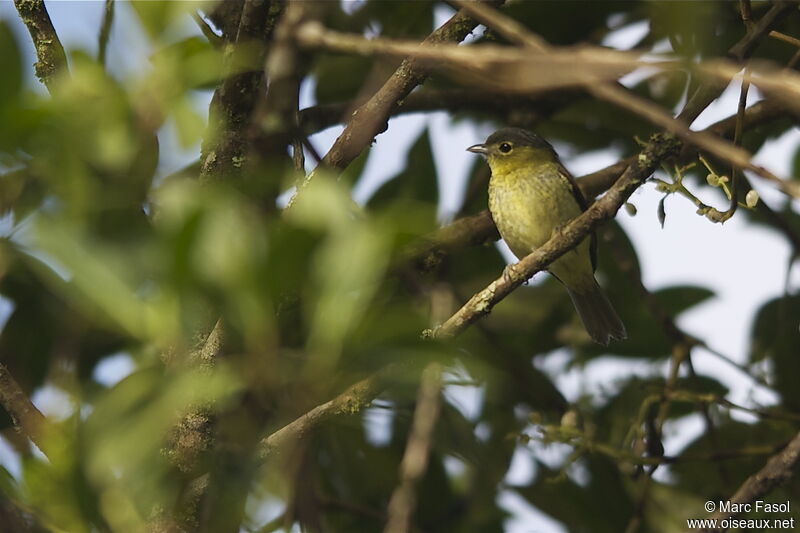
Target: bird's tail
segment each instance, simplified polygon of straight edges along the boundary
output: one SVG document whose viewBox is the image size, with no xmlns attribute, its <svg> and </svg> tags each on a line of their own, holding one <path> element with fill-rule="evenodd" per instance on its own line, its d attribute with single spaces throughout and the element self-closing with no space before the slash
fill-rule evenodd
<svg viewBox="0 0 800 533">
<path fill-rule="evenodd" d="M 607 346 L 610 340 L 622 340 L 627 338 L 626 329 L 618 315 L 599 285 L 594 281 L 592 286 L 587 289 L 583 287 L 579 290 L 567 289 L 575 307 L 587 332 L 594 341 Z"/>
</svg>

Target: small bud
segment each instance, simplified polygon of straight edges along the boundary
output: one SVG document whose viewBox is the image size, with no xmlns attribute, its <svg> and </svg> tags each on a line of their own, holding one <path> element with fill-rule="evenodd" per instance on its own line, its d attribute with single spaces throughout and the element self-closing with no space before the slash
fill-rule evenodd
<svg viewBox="0 0 800 533">
<path fill-rule="evenodd" d="M 635 205 L 631 203 L 627 202 L 625 204 L 625 208 L 629 216 L 634 217 L 637 213 L 637 209 Z"/>
<path fill-rule="evenodd" d="M 719 177 L 719 182 L 722 183 L 728 183 L 730 180 L 728 176 L 724 175 L 723 175 Z"/>
<path fill-rule="evenodd" d="M 712 173 L 710 173 L 706 176 L 706 180 L 709 185 L 713 187 L 718 187 L 720 184 L 720 177 Z"/>
<path fill-rule="evenodd" d="M 562 427 L 571 429 L 579 427 L 579 415 L 574 409 L 570 409 L 563 414 L 560 422 Z"/>
<path fill-rule="evenodd" d="M 759 195 L 757 191 L 752 188 L 747 194 L 745 200 L 746 205 L 750 208 L 754 208 L 757 204 L 759 200 Z"/>
</svg>

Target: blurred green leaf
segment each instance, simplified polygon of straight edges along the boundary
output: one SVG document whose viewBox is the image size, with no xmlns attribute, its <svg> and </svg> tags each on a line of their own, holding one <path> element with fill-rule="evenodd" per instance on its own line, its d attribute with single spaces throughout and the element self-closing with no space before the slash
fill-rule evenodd
<svg viewBox="0 0 800 533">
<path fill-rule="evenodd" d="M 648 3 L 649 17 L 651 24 L 651 37 L 654 41 L 665 37 L 668 38 L 675 52 L 689 58 L 699 56 L 723 55 L 743 33 L 743 29 L 737 5 L 723 1 L 706 1 L 702 2 L 682 1 L 656 1 Z"/>
<path fill-rule="evenodd" d="M 411 148 L 406 159 L 407 163 L 406 168 L 383 184 L 368 202 L 368 207 L 376 209 L 384 209 L 393 204 L 401 206 L 406 209 L 413 209 L 416 217 L 423 218 L 433 227 L 438 199 L 438 182 L 428 130 L 426 128 L 415 142 Z"/>
<path fill-rule="evenodd" d="M 567 45 L 590 39 L 596 35 L 602 36 L 606 27 L 606 22 L 612 14 L 627 14 L 630 19 L 641 18 L 637 11 L 642 2 L 620 1 L 587 2 L 582 0 L 569 0 L 557 2 L 512 2 L 504 5 L 502 9 L 505 13 L 528 27 L 551 43 Z"/>
<path fill-rule="evenodd" d="M 800 359 L 796 356 L 800 345 L 800 295 L 788 295 L 767 301 L 756 314 L 751 334 L 750 362 L 771 361 L 774 366 L 774 387 L 781 394 L 784 405 L 793 410 L 800 410 L 800 394 L 792 376 L 800 374 Z"/>
<path fill-rule="evenodd" d="M 380 228 L 371 224 L 357 213 L 348 192 L 339 184 L 322 176 L 318 176 L 303 191 L 298 200 L 287 213 L 290 220 L 317 230 L 324 229 L 329 234 L 315 256 L 311 272 L 311 283 L 307 290 L 307 295 L 312 303 L 308 309 L 311 327 L 308 342 L 308 350 L 319 357 L 330 357 L 332 360 L 320 360 L 311 364 L 321 370 L 338 357 L 345 339 L 363 316 L 378 287 L 379 280 L 388 263 L 389 251 L 387 240 Z"/>
<path fill-rule="evenodd" d="M 188 23 L 192 23 L 189 14 L 199 8 L 208 7 L 200 0 L 190 0 L 179 2 L 173 2 L 166 0 L 156 0 L 144 2 L 135 2 L 131 4 L 151 39 L 167 37 L 167 31 L 172 26 L 183 20 Z"/>
<path fill-rule="evenodd" d="M 680 456 L 688 458 L 669 467 L 682 489 L 703 499 L 726 498 L 730 496 L 730 487 L 737 487 L 748 477 L 763 467 L 769 452 L 764 453 L 764 449 L 773 445 L 778 447 L 792 437 L 796 431 L 790 424 L 765 420 L 752 425 L 725 418 L 716 422 L 713 432 L 703 433 L 681 451 Z M 722 461 L 710 459 L 716 454 L 724 454 L 732 452 L 734 456 Z M 701 464 L 717 466 L 708 468 L 699 468 Z M 762 453 L 750 454 L 746 452 L 751 449 Z M 737 457 L 736 450 L 742 450 L 741 454 Z"/>
<path fill-rule="evenodd" d="M 357 13 L 357 18 L 368 17 L 372 24 L 372 28 L 379 28 L 383 36 L 396 38 L 425 37 L 433 30 L 433 14 L 435 2 L 386 2 L 382 0 L 367 0 Z"/>
<path fill-rule="evenodd" d="M 604 395 L 608 397 L 605 404 L 594 412 L 592 420 L 597 428 L 597 437 L 617 448 L 624 449 L 631 445 L 625 439 L 631 436 L 630 431 L 637 421 L 644 422 L 641 411 L 647 401 L 654 402 L 650 405 L 658 405 L 666 387 L 666 380 L 659 376 L 643 378 L 635 376 L 613 383 L 609 383 Z M 729 390 L 714 378 L 703 376 L 678 377 L 673 386 L 673 390 L 701 395 L 715 395 L 723 398 Z M 672 401 L 666 414 L 666 420 L 675 420 L 697 411 L 697 406 L 692 402 L 684 402 Z"/>
<path fill-rule="evenodd" d="M 3 117 L 6 109 L 17 102 L 20 91 L 22 87 L 22 62 L 20 56 L 20 51 L 13 33 L 4 20 L 0 20 L 0 72 L 4 73 L 0 81 L 0 117 Z"/>
<path fill-rule="evenodd" d="M 322 55 L 312 69 L 316 80 L 314 97 L 317 104 L 326 104 L 344 101 L 355 97 L 367 80 L 372 63 L 366 58 L 353 56 Z"/>
<path fill-rule="evenodd" d="M 612 460 L 599 456 L 589 456 L 579 462 L 587 470 L 588 482 L 580 484 L 567 477 L 560 476 L 541 462 L 537 462 L 537 474 L 535 482 L 531 486 L 515 488 L 517 492 L 537 508 L 561 522 L 571 531 L 588 531 L 599 533 L 623 532 L 634 509 L 634 503 L 620 471 Z M 603 520 L 596 520 L 601 515 Z"/>
<path fill-rule="evenodd" d="M 59 290 L 65 291 L 64 297 L 100 323 L 116 326 L 127 335 L 162 343 L 176 339 L 178 330 L 176 304 L 172 293 L 154 287 L 148 292 L 144 286 L 137 286 L 135 281 L 139 274 L 124 254 L 95 242 L 76 228 L 71 227 L 56 219 L 40 216 L 35 221 L 35 245 L 56 261 L 70 279 L 69 283 L 63 283 L 58 274 L 48 268 L 39 273 Z"/>
</svg>

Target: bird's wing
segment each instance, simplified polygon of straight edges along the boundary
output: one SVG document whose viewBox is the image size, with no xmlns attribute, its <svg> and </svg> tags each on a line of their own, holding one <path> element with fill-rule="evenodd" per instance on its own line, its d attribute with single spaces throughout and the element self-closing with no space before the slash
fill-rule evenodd
<svg viewBox="0 0 800 533">
<path fill-rule="evenodd" d="M 567 179 L 570 184 L 572 193 L 576 201 L 582 212 L 588 208 L 588 204 L 575 179 L 567 169 L 559 162 L 559 172 Z M 597 241 L 595 233 L 593 231 L 590 235 L 590 256 L 593 270 L 596 270 L 597 254 Z"/>
</svg>

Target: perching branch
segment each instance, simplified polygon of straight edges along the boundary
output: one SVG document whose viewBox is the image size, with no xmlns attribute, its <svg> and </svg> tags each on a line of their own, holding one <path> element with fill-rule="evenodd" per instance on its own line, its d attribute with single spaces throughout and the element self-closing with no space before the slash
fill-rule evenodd
<svg viewBox="0 0 800 533">
<path fill-rule="evenodd" d="M 333 399 L 313 409 L 264 439 L 262 443 L 262 453 L 265 458 L 276 454 L 282 448 L 313 429 L 319 423 L 339 414 L 356 412 L 369 404 L 399 373 L 400 367 L 390 366 L 355 384 Z M 472 246 L 495 240 L 499 237 L 488 209 L 477 214 L 459 219 L 426 237 L 406 250 L 396 264 L 400 264 L 402 260 L 425 264 L 431 261 L 436 261 L 438 256 L 468 246 Z M 638 156 L 632 156 L 596 172 L 577 179 L 579 186 L 587 197 L 594 197 L 606 190 L 624 172 L 638 161 Z M 780 108 L 772 101 L 766 100 L 747 108 L 744 121 L 745 129 L 781 117 Z M 736 116 L 734 115 L 712 125 L 707 129 L 722 136 L 730 135 L 735 127 Z"/>
<path fill-rule="evenodd" d="M 762 497 L 779 485 L 792 477 L 794 468 L 800 458 L 800 433 L 798 433 L 783 450 L 771 457 L 763 468 L 748 478 L 728 500 L 732 504 L 730 509 L 742 509 L 745 503 L 751 503 Z M 721 523 L 724 519 L 739 515 L 740 513 L 732 511 L 718 511 L 708 518 Z M 719 527 L 702 530 L 708 533 L 720 533 L 728 528 Z"/>
<path fill-rule="evenodd" d="M 427 331 L 426 335 L 433 338 L 451 338 L 457 336 L 472 323 L 490 312 L 495 305 L 536 273 L 544 269 L 552 262 L 582 241 L 589 233 L 603 222 L 612 218 L 633 192 L 637 188 L 650 176 L 662 161 L 677 154 L 680 144 L 674 137 L 668 134 L 660 134 L 654 136 L 645 148 L 606 194 L 543 245 L 517 263 L 507 267 L 501 276 L 475 295 L 444 323 L 432 330 Z"/>
<path fill-rule="evenodd" d="M 412 244 L 401 256 L 398 265 L 402 261 L 415 262 L 424 270 L 438 262 L 442 255 L 469 246 L 474 246 L 499 239 L 498 234 L 488 210 L 484 210 L 477 214 L 460 218 Z M 636 156 L 631 156 L 599 170 L 576 179 L 577 184 L 586 198 L 594 198 L 607 190 L 631 164 L 635 162 Z M 745 129 L 751 128 L 786 115 L 780 106 L 775 100 L 765 100 L 755 104 L 746 110 L 743 123 Z M 775 227 L 786 234 L 800 250 L 800 236 L 795 235 L 791 229 L 779 215 L 768 208 L 764 202 L 759 202 L 758 209 L 766 209 L 769 222 Z M 732 136 L 737 122 L 737 114 L 710 125 L 706 130 L 722 137 Z"/>
<path fill-rule="evenodd" d="M 28 29 L 34 44 L 38 60 L 34 65 L 36 76 L 47 87 L 52 95 L 54 88 L 54 82 L 57 75 L 62 71 L 67 71 L 67 60 L 65 52 L 53 25 L 43 0 L 14 0 L 15 6 L 22 20 Z"/>
</svg>

